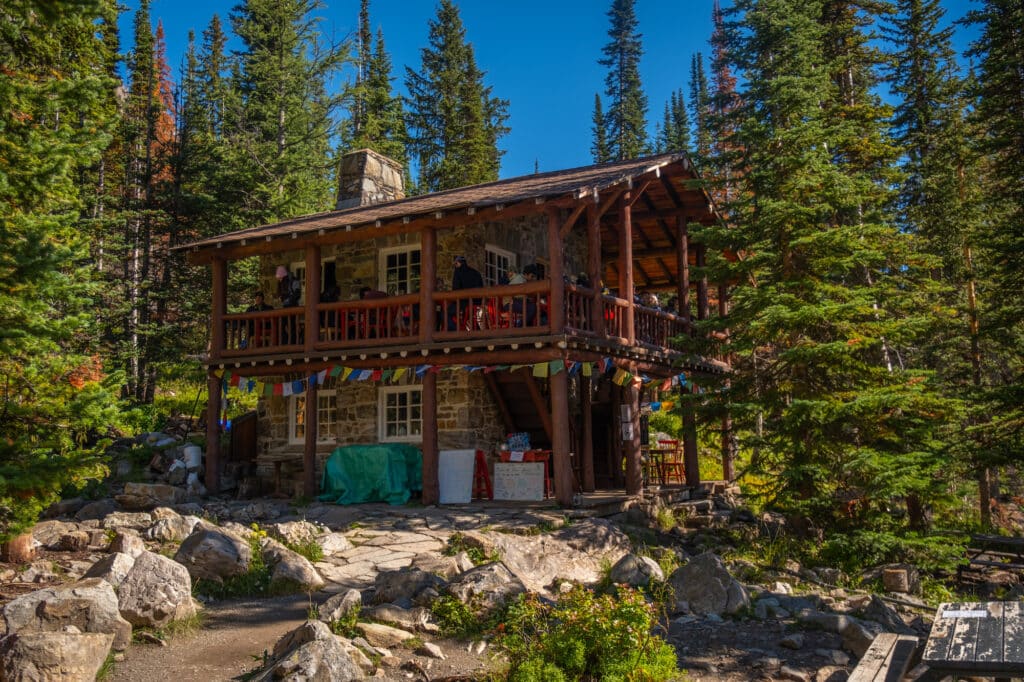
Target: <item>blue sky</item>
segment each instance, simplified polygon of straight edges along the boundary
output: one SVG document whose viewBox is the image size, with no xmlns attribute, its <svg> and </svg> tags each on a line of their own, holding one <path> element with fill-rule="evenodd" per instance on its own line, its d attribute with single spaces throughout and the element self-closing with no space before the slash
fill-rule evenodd
<svg viewBox="0 0 1024 682">
<path fill-rule="evenodd" d="M 487 72 L 485 82 L 493 87 L 493 95 L 510 100 L 510 134 L 501 141 L 505 151 L 501 173 L 502 178 L 532 173 L 536 162 L 542 172 L 590 164 L 591 122 L 594 94 L 604 89 L 604 68 L 596 63 L 607 40 L 609 0 L 462 0 L 458 3 L 469 41 L 474 45 L 478 65 Z M 649 123 L 660 120 L 665 102 L 680 86 L 687 92 L 691 55 L 699 50 L 708 56 L 713 0 L 637 0 L 636 6 L 644 50 L 640 72 L 649 100 Z M 427 22 L 436 15 L 436 0 L 370 0 L 372 28 L 383 28 L 386 45 L 394 63 L 395 87 L 404 92 L 405 67 L 420 68 L 420 50 L 427 42 Z M 176 76 L 191 28 L 199 37 L 215 12 L 225 20 L 237 0 L 153 0 L 150 8 L 154 24 L 161 19 L 166 33 L 169 60 Z M 340 38 L 352 35 L 358 24 L 359 0 L 325 0 L 322 28 Z M 972 4 L 971 0 L 942 0 L 949 19 L 961 18 Z M 139 4 L 131 0 L 121 22 L 123 49 L 130 47 L 132 12 Z M 960 30 L 955 46 L 961 53 L 970 38 Z"/>
</svg>

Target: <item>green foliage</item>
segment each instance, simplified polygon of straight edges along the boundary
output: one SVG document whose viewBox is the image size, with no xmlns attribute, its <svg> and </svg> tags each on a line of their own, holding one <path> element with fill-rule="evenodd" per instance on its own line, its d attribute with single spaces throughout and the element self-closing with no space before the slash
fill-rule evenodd
<svg viewBox="0 0 1024 682">
<path fill-rule="evenodd" d="M 648 152 L 646 125 L 647 98 L 641 83 L 639 64 L 643 52 L 635 9 L 635 0 L 613 0 L 607 14 L 610 24 L 608 31 L 610 41 L 602 49 L 603 57 L 597 62 L 608 69 L 605 93 L 609 101 L 607 111 L 599 116 L 605 131 L 604 136 L 607 141 L 607 154 L 611 160 L 623 160 L 640 157 Z M 595 108 L 594 122 L 596 131 L 600 109 Z M 600 143 L 595 141 L 595 158 L 600 149 Z"/>
<path fill-rule="evenodd" d="M 947 535 L 937 536 L 923 536 L 912 533 L 899 535 L 889 532 L 872 531 L 867 529 L 848 533 L 838 533 L 829 535 L 814 554 L 814 559 L 818 564 L 839 567 L 849 573 L 856 573 L 866 568 L 888 563 L 911 563 L 926 571 L 933 570 L 953 570 L 962 558 L 965 546 L 963 541 Z"/>
<path fill-rule="evenodd" d="M 656 614 L 641 593 L 631 589 L 619 589 L 616 595 L 596 595 L 580 586 L 560 596 L 554 605 L 545 604 L 535 595 L 526 595 L 510 605 L 495 642 L 509 658 L 509 680 L 533 680 L 544 674 L 552 676 L 542 679 L 597 679 L 609 681 L 644 681 L 669 680 L 678 677 L 674 648 L 651 632 L 656 625 Z"/>
<path fill-rule="evenodd" d="M 356 626 L 359 620 L 361 605 L 356 605 L 339 619 L 331 621 L 328 624 L 332 632 L 337 635 L 349 638 L 355 637 L 358 633 Z M 315 613 L 310 619 L 315 619 Z"/>
<path fill-rule="evenodd" d="M 455 556 L 464 551 L 475 566 L 500 561 L 500 556 L 495 549 L 489 553 L 484 551 L 484 549 L 475 543 L 468 542 L 465 536 L 461 533 L 456 532 L 450 535 L 442 552 L 444 556 Z"/>
<path fill-rule="evenodd" d="M 295 543 L 286 542 L 282 543 L 289 549 L 301 555 L 311 562 L 317 562 L 323 559 L 323 549 L 319 542 L 314 539 Z"/>
<path fill-rule="evenodd" d="M 460 639 L 476 639 L 486 632 L 496 621 L 497 616 L 487 619 L 480 618 L 477 611 L 454 596 L 448 595 L 442 595 L 431 604 L 431 611 L 445 636 Z"/>
<path fill-rule="evenodd" d="M 193 593 L 207 595 L 216 599 L 225 599 L 245 597 L 266 596 L 271 594 L 271 569 L 264 561 L 261 549 L 261 540 L 266 537 L 266 532 L 254 525 L 254 532 L 248 539 L 251 552 L 251 560 L 247 571 L 243 574 L 227 578 L 221 583 L 207 580 L 197 579 L 193 585 Z M 290 591 L 286 590 L 278 593 L 286 593 Z"/>
</svg>

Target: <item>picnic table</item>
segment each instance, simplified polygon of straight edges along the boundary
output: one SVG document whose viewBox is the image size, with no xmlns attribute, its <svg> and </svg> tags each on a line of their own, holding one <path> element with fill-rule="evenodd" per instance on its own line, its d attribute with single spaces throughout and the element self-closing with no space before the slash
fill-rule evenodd
<svg viewBox="0 0 1024 682">
<path fill-rule="evenodd" d="M 948 675 L 990 676 L 1000 680 L 1024 676 L 1024 609 L 1020 602 L 961 602 L 940 604 L 922 657 L 922 663 L 927 666 L 929 672 L 918 680 L 937 681 Z"/>
</svg>

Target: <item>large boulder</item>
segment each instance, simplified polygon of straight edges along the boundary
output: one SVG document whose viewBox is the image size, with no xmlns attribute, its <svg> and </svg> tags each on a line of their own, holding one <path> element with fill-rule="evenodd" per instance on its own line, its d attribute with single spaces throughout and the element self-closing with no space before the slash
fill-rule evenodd
<svg viewBox="0 0 1024 682">
<path fill-rule="evenodd" d="M 498 608 L 508 600 L 527 591 L 526 586 L 501 563 L 492 563 L 479 566 L 452 579 L 447 586 L 447 592 L 480 613 L 488 613 Z"/>
<path fill-rule="evenodd" d="M 111 530 L 128 529 L 142 532 L 153 523 L 153 518 L 151 514 L 147 512 L 127 512 L 115 511 L 106 515 L 102 520 L 102 525 L 104 529 Z"/>
<path fill-rule="evenodd" d="M 135 626 L 152 627 L 161 627 L 172 621 L 187 619 L 195 615 L 196 609 L 191 596 L 192 583 L 188 570 L 182 565 L 164 556 L 147 551 L 137 557 L 132 568 L 119 587 L 119 608 L 123 617 Z"/>
<path fill-rule="evenodd" d="M 326 583 L 309 560 L 273 539 L 267 538 L 263 543 L 262 552 L 264 561 L 267 565 L 272 567 L 271 580 L 271 590 L 280 592 L 287 591 L 302 591 L 306 592 L 320 590 Z"/>
<path fill-rule="evenodd" d="M 390 571 L 382 571 L 375 577 L 375 590 L 373 599 L 377 603 L 393 603 L 400 604 L 413 602 L 418 594 L 428 588 L 436 590 L 445 585 L 445 580 L 431 573 L 415 568 Z"/>
<path fill-rule="evenodd" d="M 106 555 L 95 563 L 85 574 L 84 578 L 100 578 L 111 584 L 115 588 L 119 587 L 134 565 L 135 557 L 119 552 Z"/>
<path fill-rule="evenodd" d="M 147 538 L 163 542 L 180 542 L 191 534 L 200 520 L 195 517 L 185 517 L 176 514 L 158 519 L 146 532 Z"/>
<path fill-rule="evenodd" d="M 94 682 L 110 651 L 114 635 L 103 633 L 82 633 L 72 625 L 63 630 L 56 632 L 23 632 L 12 634 L 0 640 L 0 680 L 7 682 L 34 682 L 42 680 L 59 680 L 63 682 Z"/>
<path fill-rule="evenodd" d="M 174 505 L 185 501 L 185 492 L 180 488 L 170 485 L 129 482 L 125 484 L 124 493 L 114 498 L 124 509 L 133 510 L 144 510 Z"/>
<path fill-rule="evenodd" d="M 340 621 L 347 617 L 354 610 L 360 610 L 362 607 L 362 599 L 361 594 L 358 590 L 352 589 L 347 590 L 347 591 L 333 595 L 326 601 L 318 607 L 318 619 L 322 622 L 329 624 L 335 622 Z"/>
<path fill-rule="evenodd" d="M 744 586 L 732 577 L 718 556 L 709 552 L 697 556 L 671 574 L 668 581 L 674 591 L 675 598 L 673 613 L 687 612 L 699 615 L 718 614 L 734 614 L 750 604 L 749 596 Z"/>
<path fill-rule="evenodd" d="M 121 553 L 126 554 L 134 558 L 146 550 L 144 542 L 138 534 L 132 530 L 123 529 L 116 531 L 112 540 L 109 548 L 112 553 Z"/>
<path fill-rule="evenodd" d="M 312 682 L 346 682 L 366 679 L 340 641 L 323 622 L 309 621 L 280 639 L 275 646 L 272 662 L 255 678 L 253 682 L 274 682 L 281 680 Z"/>
<path fill-rule="evenodd" d="M 113 649 L 124 650 L 130 644 L 132 627 L 119 613 L 117 596 L 109 583 L 98 578 L 88 578 L 77 582 L 47 588 L 18 597 L 4 606 L 3 615 L 7 633 L 59 632 L 69 625 L 77 627 L 81 632 L 113 634 Z"/>
<path fill-rule="evenodd" d="M 190 575 L 195 579 L 209 580 L 218 583 L 223 583 L 224 579 L 244 574 L 248 571 L 252 560 L 252 550 L 248 542 L 239 536 L 224 529 L 206 525 L 201 525 L 184 540 L 173 559 L 186 567 Z"/>
<path fill-rule="evenodd" d="M 289 522 L 270 524 L 266 529 L 269 535 L 283 543 L 294 545 L 301 545 L 315 541 L 328 531 L 308 521 L 303 520 Z"/>
<path fill-rule="evenodd" d="M 610 570 L 609 577 L 612 583 L 629 585 L 635 587 L 644 587 L 652 580 L 664 581 L 664 574 L 658 563 L 649 557 L 629 553 L 623 556 Z"/>
</svg>

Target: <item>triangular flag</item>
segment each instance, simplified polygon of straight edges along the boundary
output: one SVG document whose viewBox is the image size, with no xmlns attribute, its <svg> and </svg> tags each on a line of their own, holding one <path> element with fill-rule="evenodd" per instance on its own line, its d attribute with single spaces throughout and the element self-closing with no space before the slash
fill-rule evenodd
<svg viewBox="0 0 1024 682">
<path fill-rule="evenodd" d="M 589 362 L 581 363 L 582 367 L 582 375 L 585 377 L 591 377 L 593 373 L 593 364 Z"/>
<path fill-rule="evenodd" d="M 612 380 L 616 384 L 622 386 L 626 385 L 633 376 L 627 371 L 621 368 L 618 368 L 615 373 Z"/>
<path fill-rule="evenodd" d="M 315 374 L 308 376 L 307 381 L 309 386 L 316 386 L 318 382 L 318 376 Z"/>
<path fill-rule="evenodd" d="M 421 365 L 416 368 L 415 373 L 417 377 L 423 377 L 429 369 L 431 365 Z"/>
<path fill-rule="evenodd" d="M 253 379 L 249 379 L 247 383 L 247 392 L 252 393 L 254 390 L 256 386 L 257 382 Z"/>
<path fill-rule="evenodd" d="M 382 370 L 376 369 L 371 371 L 370 379 L 376 382 L 380 381 L 382 377 Z"/>
<path fill-rule="evenodd" d="M 510 371 L 514 372 L 520 369 L 527 367 L 530 365 L 514 364 L 510 366 Z"/>
<path fill-rule="evenodd" d="M 671 411 L 674 406 L 674 402 L 668 401 L 661 403 L 661 409 L 665 411 Z"/>
<path fill-rule="evenodd" d="M 552 376 L 557 374 L 565 369 L 565 362 L 561 359 L 557 359 L 549 362 L 550 368 L 550 372 Z"/>
<path fill-rule="evenodd" d="M 400 381 L 405 374 L 408 369 L 404 367 L 400 367 L 395 370 L 392 379 L 395 383 L 396 382 Z"/>
<path fill-rule="evenodd" d="M 213 371 L 214 376 L 218 377 L 219 378 L 223 378 L 224 372 L 224 370 L 218 369 Z"/>
<path fill-rule="evenodd" d="M 327 370 L 322 370 L 317 373 L 317 381 L 318 385 L 322 385 L 325 383 L 327 376 Z"/>
<path fill-rule="evenodd" d="M 283 384 L 282 391 L 282 396 L 288 397 L 293 394 L 293 385 L 290 381 Z"/>
<path fill-rule="evenodd" d="M 549 373 L 549 367 L 547 362 L 543 363 L 538 363 L 534 365 L 532 372 L 534 377 L 547 377 Z"/>
<path fill-rule="evenodd" d="M 283 384 L 279 383 L 275 383 L 272 387 L 272 395 L 276 396 L 280 396 L 284 395 L 283 390 Z"/>
<path fill-rule="evenodd" d="M 393 369 L 384 369 L 382 376 L 382 380 L 386 382 L 390 380 L 395 370 Z"/>
<path fill-rule="evenodd" d="M 331 377 L 338 377 L 342 372 L 344 368 L 339 365 L 335 365 L 330 371 Z"/>
<path fill-rule="evenodd" d="M 429 366 L 427 371 L 432 374 L 439 374 L 445 367 L 438 365 Z"/>
</svg>

